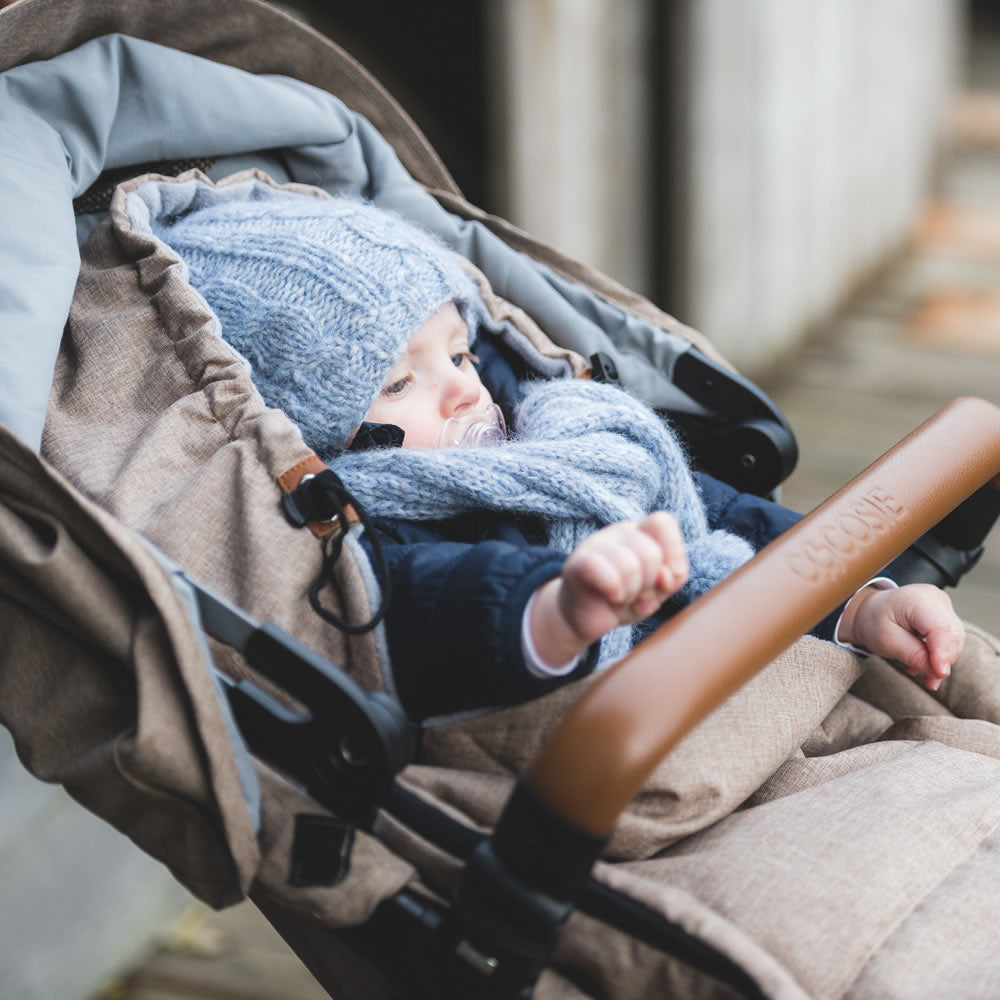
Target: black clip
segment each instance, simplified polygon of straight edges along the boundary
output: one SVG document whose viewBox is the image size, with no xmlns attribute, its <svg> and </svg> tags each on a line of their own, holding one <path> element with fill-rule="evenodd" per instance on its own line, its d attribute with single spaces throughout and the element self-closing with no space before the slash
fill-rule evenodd
<svg viewBox="0 0 1000 1000">
<path fill-rule="evenodd" d="M 333 887 L 343 880 L 349 872 L 351 856 L 354 840 L 354 827 L 330 816 L 315 814 L 296 814 L 288 883 L 297 887 Z"/>
<path fill-rule="evenodd" d="M 353 451 L 360 451 L 374 448 L 395 447 L 401 447 L 404 439 L 404 431 L 396 425 L 384 423 L 363 422 L 356 431 L 348 450 Z"/>
<path fill-rule="evenodd" d="M 323 537 L 323 565 L 308 591 L 311 607 L 326 621 L 348 634 L 359 634 L 371 630 L 381 621 L 390 599 L 391 583 L 381 543 L 365 510 L 332 470 L 325 468 L 321 473 L 304 475 L 295 489 L 281 495 L 281 504 L 287 518 L 293 526 L 300 528 L 311 523 L 337 524 L 340 530 L 336 532 L 332 530 Z M 344 536 L 350 527 L 348 506 L 352 508 L 370 540 L 374 565 L 381 587 L 381 603 L 368 621 L 358 625 L 349 625 L 321 603 L 320 594 L 341 552 Z"/>
<path fill-rule="evenodd" d="M 308 474 L 303 476 L 299 484 L 294 490 L 282 494 L 281 499 L 282 507 L 287 518 L 294 527 L 302 527 L 311 522 L 325 523 L 334 520 L 342 509 L 342 503 L 339 498 L 344 490 L 343 484 L 331 470 L 327 469 L 318 474 Z"/>
<path fill-rule="evenodd" d="M 608 355 L 602 352 L 598 352 L 591 355 L 589 359 L 591 364 L 591 377 L 594 382 L 609 383 L 615 385 L 621 385 L 618 369 L 613 359 Z"/>
</svg>

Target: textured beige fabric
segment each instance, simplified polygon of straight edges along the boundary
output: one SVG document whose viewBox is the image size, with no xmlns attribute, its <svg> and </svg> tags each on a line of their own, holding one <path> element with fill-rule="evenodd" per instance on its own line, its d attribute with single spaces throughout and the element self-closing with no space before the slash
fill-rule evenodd
<svg viewBox="0 0 1000 1000">
<path fill-rule="evenodd" d="M 10 728 L 23 763 L 39 778 L 60 783 L 85 806 L 117 827 L 166 865 L 198 896 L 218 907 L 242 900 L 252 886 L 293 910 L 303 910 L 331 927 L 365 920 L 379 900 L 413 879 L 413 868 L 368 835 L 357 832 L 350 871 L 336 888 L 293 888 L 288 885 L 290 846 L 296 816 L 324 811 L 264 765 L 257 765 L 263 803 L 260 829 L 255 832 L 246 809 L 229 736 L 198 637 L 162 565 L 130 529 L 84 498 L 46 463 L 0 427 L 0 722 Z"/>
<path fill-rule="evenodd" d="M 851 996 L 860 1000 L 882 1000 L 887 997 L 904 997 L 910 1000 L 936 1000 L 940 998 L 983 998 L 1000 996 L 1000 971 L 997 960 L 997 924 L 985 901 L 1000 898 L 1000 838 L 995 830 L 968 859 L 957 865 L 890 935 L 880 949 L 875 950 L 851 988 Z"/>
<path fill-rule="evenodd" d="M 733 922 L 770 955 L 779 956 L 785 968 L 810 996 L 843 996 L 876 949 L 954 869 L 982 849 L 984 835 L 1000 824 L 1000 763 L 996 759 L 935 744 L 896 742 L 858 748 L 828 757 L 788 761 L 747 808 L 690 839 L 656 861 L 636 866 L 646 882 L 689 891 L 700 903 Z M 984 894 L 976 903 L 980 919 L 986 919 L 993 900 Z M 986 969 L 989 978 L 998 972 L 995 958 Z"/>
<path fill-rule="evenodd" d="M 111 209 L 115 230 L 103 226 L 85 248 L 79 284 L 55 378 L 43 443 L 43 454 L 94 501 L 163 550 L 195 578 L 238 605 L 300 637 L 371 688 L 381 684 L 374 638 L 369 634 L 347 642 L 309 609 L 305 592 L 322 565 L 321 543 L 309 532 L 291 527 L 281 510 L 278 477 L 311 455 L 296 428 L 280 412 L 266 409 L 239 358 L 214 332 L 214 318 L 181 277 L 179 261 L 151 239 L 133 233 L 121 206 L 122 195 Z M 364 587 L 351 561 L 338 562 L 335 593 L 326 598 L 341 615 L 349 604 L 358 621 L 369 613 Z M 230 657 L 225 666 L 239 673 L 239 661 Z"/>
<path fill-rule="evenodd" d="M 768 997 L 993 996 L 1000 972 L 1000 957 L 991 930 L 998 878 L 997 845 L 1000 834 L 1000 728 L 990 720 L 953 716 L 944 703 L 976 704 L 984 716 L 995 717 L 1000 676 L 996 639 L 972 627 L 967 648 L 938 701 L 880 659 L 867 662 L 868 689 L 895 690 L 895 680 L 917 692 L 903 707 L 926 697 L 935 707 L 925 716 L 896 717 L 847 690 L 861 667 L 856 659 L 808 638 L 801 641 L 694 731 L 662 767 L 618 826 L 610 854 L 633 859 L 597 866 L 596 877 L 705 939 L 752 974 Z M 436 731 L 426 740 L 424 759 L 436 765 L 410 769 L 407 777 L 423 796 L 485 828 L 496 818 L 520 765 L 536 753 L 550 719 L 566 709 L 572 694 L 559 691 L 549 700 Z M 539 996 L 574 996 L 561 973 L 593 985 L 593 997 L 729 996 L 727 989 L 701 974 L 579 914 L 575 916 Z M 437 892 L 446 893 L 458 869 L 455 862 L 384 821 L 379 831 L 386 841 L 413 859 Z M 929 941 L 944 934 L 925 987 L 918 971 Z"/>
<path fill-rule="evenodd" d="M 608 854 L 617 858 L 643 858 L 721 818 L 745 801 L 823 722 L 860 672 L 860 660 L 828 644 L 806 636 L 733 696 L 678 746 L 673 754 L 661 764 L 617 826 Z M 504 793 L 524 765 L 534 757 L 552 726 L 579 694 L 582 685 L 554 692 L 548 698 L 432 731 L 424 738 L 422 760 L 433 767 L 412 772 L 412 781 L 446 801 L 462 801 L 476 823 L 488 827 L 495 822 Z M 462 762 L 463 771 L 455 771 L 455 762 Z"/>
<path fill-rule="evenodd" d="M 140 844 L 176 871 L 200 896 L 217 905 L 238 900 L 246 892 L 259 862 L 259 850 L 244 806 L 225 726 L 199 649 L 173 587 L 140 540 L 70 489 L 53 470 L 0 428 L 0 720 L 11 729 L 24 763 L 41 779 L 60 782 L 87 807 L 129 833 Z"/>
</svg>

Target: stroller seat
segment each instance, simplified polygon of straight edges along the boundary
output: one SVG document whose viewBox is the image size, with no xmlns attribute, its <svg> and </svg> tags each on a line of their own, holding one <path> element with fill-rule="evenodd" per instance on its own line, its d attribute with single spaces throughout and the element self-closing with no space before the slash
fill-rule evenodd
<svg viewBox="0 0 1000 1000">
<path fill-rule="evenodd" d="M 486 304 L 524 339 L 542 371 L 614 378 L 678 421 L 705 467 L 756 470 L 740 487 L 769 493 L 794 462 L 794 439 L 770 399 L 730 369 L 705 338 L 611 281 L 466 203 L 432 151 L 379 85 L 328 40 L 256 0 L 223 0 L 208 19 L 191 0 L 88 5 L 75 0 L 24 0 L 0 13 L 8 119 L 20 145 L 0 165 L 8 227 L 6 260 L 33 235 L 17 273 L 0 276 L 3 291 L 23 281 L 3 320 L 11 344 L 0 405 L 0 715 L 31 772 L 57 782 L 167 865 L 198 897 L 219 908 L 250 896 L 336 997 L 914 996 L 915 951 L 925 983 L 958 985 L 959 995 L 984 995 L 1000 976 L 987 928 L 1000 877 L 991 863 L 1000 824 L 1000 702 L 990 675 L 1000 646 L 977 632 L 949 687 L 936 698 L 894 670 L 801 634 L 1000 471 L 1000 411 L 982 400 L 960 400 L 610 671 L 520 706 L 411 724 L 395 704 L 384 630 L 349 636 L 315 617 L 303 595 L 323 563 L 322 537 L 336 531 L 344 542 L 330 581 L 340 615 L 367 621 L 380 593 L 349 511 L 289 515 L 289 498 L 325 468 L 284 414 L 268 409 L 169 252 L 144 232 L 129 201 L 149 163 L 199 160 L 204 171 L 170 181 L 305 183 L 364 195 L 434 229 L 479 268 Z M 959 913 L 958 942 L 928 960 L 925 935 Z M 116 186 L 109 212 L 95 207 L 100 174 L 120 167 L 133 176 Z M 927 489 L 926 468 L 933 462 L 945 486 Z"/>
</svg>

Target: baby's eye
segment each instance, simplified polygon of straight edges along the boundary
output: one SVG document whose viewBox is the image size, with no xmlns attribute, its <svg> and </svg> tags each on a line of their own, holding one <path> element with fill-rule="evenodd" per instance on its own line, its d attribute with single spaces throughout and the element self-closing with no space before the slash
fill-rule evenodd
<svg viewBox="0 0 1000 1000">
<path fill-rule="evenodd" d="M 451 360 L 455 367 L 461 368 L 468 362 L 469 364 L 478 363 L 479 359 L 476 355 L 467 350 L 462 351 L 451 355 Z"/>
<path fill-rule="evenodd" d="M 381 393 L 384 397 L 397 397 L 403 394 L 413 379 L 412 375 L 409 374 L 404 377 L 386 385 L 382 388 Z"/>
</svg>

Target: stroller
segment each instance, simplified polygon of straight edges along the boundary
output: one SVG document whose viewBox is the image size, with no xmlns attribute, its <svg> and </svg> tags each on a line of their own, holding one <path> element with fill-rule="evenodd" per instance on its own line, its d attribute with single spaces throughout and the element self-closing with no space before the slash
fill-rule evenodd
<svg viewBox="0 0 1000 1000">
<path fill-rule="evenodd" d="M 1000 700 L 989 672 L 1000 652 L 994 639 L 974 631 L 968 659 L 937 698 L 877 659 L 869 662 L 802 634 L 897 555 L 896 576 L 953 583 L 972 562 L 996 511 L 1000 410 L 983 400 L 958 400 L 609 671 L 524 705 L 410 724 L 394 699 L 384 632 L 335 629 L 312 613 L 303 595 L 322 568 L 342 621 L 368 621 L 380 601 L 376 577 L 357 539 L 364 515 L 326 488 L 326 470 L 285 415 L 266 408 L 168 256 L 135 227 L 126 205 L 139 176 L 199 170 L 221 185 L 237 171 L 362 194 L 433 229 L 481 270 L 486 304 L 529 342 L 541 368 L 618 381 L 675 420 L 700 466 L 746 491 L 771 493 L 794 464 L 795 442 L 781 414 L 698 334 L 611 281 L 466 203 L 421 134 L 375 81 L 335 45 L 275 8 L 252 0 L 159 3 L 23 0 L 0 12 L 5 272 L 0 279 L 5 344 L 0 399 L 0 713 L 26 766 L 129 835 L 201 899 L 220 908 L 250 896 L 336 1000 L 403 997 L 512 998 L 987 996 L 1000 985 L 992 923 L 1000 836 Z M 945 925 L 951 936 L 936 954 L 924 942 Z"/>
</svg>

